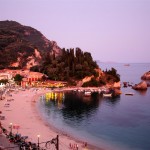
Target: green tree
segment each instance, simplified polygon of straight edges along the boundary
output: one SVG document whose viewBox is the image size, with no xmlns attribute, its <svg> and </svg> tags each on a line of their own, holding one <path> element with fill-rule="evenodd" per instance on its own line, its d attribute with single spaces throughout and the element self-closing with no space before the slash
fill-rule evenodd
<svg viewBox="0 0 150 150">
<path fill-rule="evenodd" d="M 20 85 L 22 80 L 23 76 L 19 75 L 21 74 L 16 74 L 14 78 L 14 81 L 19 85 Z"/>
</svg>

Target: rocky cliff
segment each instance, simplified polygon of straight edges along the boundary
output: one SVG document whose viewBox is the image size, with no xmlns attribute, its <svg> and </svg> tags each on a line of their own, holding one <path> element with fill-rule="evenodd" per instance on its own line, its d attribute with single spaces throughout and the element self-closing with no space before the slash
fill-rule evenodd
<svg viewBox="0 0 150 150">
<path fill-rule="evenodd" d="M 29 68 L 35 65 L 39 64 L 45 52 L 46 53 L 52 53 L 56 55 L 57 57 L 60 53 L 61 55 L 61 50 L 57 44 L 56 42 L 48 40 L 44 35 L 35 29 L 34 28 L 22 25 L 20 23 L 13 21 L 0 21 L 0 69 L 11 67 L 25 68 Z"/>
<path fill-rule="evenodd" d="M 143 74 L 141 78 L 143 80 L 150 80 L 150 71 L 145 73 L 144 72 L 144 76 Z"/>
<path fill-rule="evenodd" d="M 144 81 L 140 82 L 140 83 L 133 86 L 132 87 L 133 89 L 138 90 L 147 90 L 147 86 L 148 88 L 146 81 Z"/>
</svg>

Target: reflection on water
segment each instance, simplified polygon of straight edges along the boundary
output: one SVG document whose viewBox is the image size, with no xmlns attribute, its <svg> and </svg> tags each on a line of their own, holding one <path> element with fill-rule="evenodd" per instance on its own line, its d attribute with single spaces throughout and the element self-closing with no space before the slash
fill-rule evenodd
<svg viewBox="0 0 150 150">
<path fill-rule="evenodd" d="M 82 112 L 88 111 L 92 109 L 96 109 L 100 104 L 103 99 L 109 103 L 116 104 L 120 99 L 120 95 L 117 95 L 119 96 L 109 98 L 109 97 L 104 98 L 100 95 L 98 93 L 94 93 L 90 96 L 84 96 L 84 94 L 83 93 L 75 92 L 48 92 L 50 93 L 46 93 L 43 98 L 45 99 L 45 104 L 49 104 L 50 102 L 54 102 L 55 106 L 57 106 L 59 108 L 66 109 L 71 111 L 72 110 L 76 110 L 80 109 L 84 111 Z"/>
<path fill-rule="evenodd" d="M 80 92 L 48 92 L 50 93 L 46 93 L 42 98 L 47 108 L 52 109 L 50 108 L 57 109 L 57 108 L 61 111 L 63 119 L 69 119 L 73 121 L 76 120 L 81 121 L 86 118 L 88 118 L 92 115 L 96 114 L 97 109 L 100 108 L 102 101 L 104 101 L 112 106 L 117 104 L 119 102 L 120 98 L 120 96 L 115 97 L 111 98 L 103 98 L 100 94 L 96 93 L 94 93 L 90 96 L 84 96 L 84 94 Z"/>
<path fill-rule="evenodd" d="M 81 118 L 86 114 L 87 116 L 91 114 L 91 112 L 97 111 L 96 110 L 99 106 L 101 102 L 101 99 L 99 99 L 99 94 L 92 94 L 92 95 L 88 97 L 84 97 L 82 93 L 70 92 L 48 92 L 50 93 L 46 93 L 44 97 L 45 101 L 45 105 L 49 107 L 56 106 L 54 107 L 60 108 L 64 118 L 71 118 L 75 117 L 77 118 Z"/>
<path fill-rule="evenodd" d="M 116 105 L 120 100 L 120 95 L 114 97 L 110 97 L 104 98 L 105 101 L 112 106 Z"/>
<path fill-rule="evenodd" d="M 58 107 L 60 110 L 63 106 L 63 103 L 65 96 L 63 92 L 48 92 L 50 93 L 46 93 L 45 96 L 45 102 L 48 106 L 50 103 L 50 101 L 52 101 L 54 105 Z"/>
<path fill-rule="evenodd" d="M 145 94 L 146 96 L 147 90 L 141 90 L 137 92 L 141 93 L 140 94 L 144 96 Z"/>
<path fill-rule="evenodd" d="M 85 116 L 88 117 L 94 113 L 96 112 L 97 108 L 98 108 L 100 103 L 99 99 L 95 96 L 89 97 L 82 97 L 82 95 L 81 94 L 71 93 L 69 92 L 65 94 L 64 106 L 65 106 L 62 110 L 63 117 L 66 119 L 70 118 L 72 120 L 76 119 L 77 120 L 82 120 Z"/>
<path fill-rule="evenodd" d="M 94 118 L 100 109 L 102 102 L 106 103 L 112 107 L 116 105 L 120 100 L 120 96 L 115 97 L 111 98 L 103 98 L 102 95 L 93 92 L 91 96 L 86 96 L 81 92 L 48 92 L 50 93 L 46 93 L 42 98 L 43 103 L 47 109 L 46 110 L 47 115 L 51 118 L 51 116 L 56 117 L 57 115 L 61 116 L 64 123 L 70 125 L 74 124 L 74 126 L 82 126 L 83 121 L 84 122 L 88 122 L 89 120 Z M 52 113 L 56 112 L 55 113 L 55 114 Z"/>
</svg>

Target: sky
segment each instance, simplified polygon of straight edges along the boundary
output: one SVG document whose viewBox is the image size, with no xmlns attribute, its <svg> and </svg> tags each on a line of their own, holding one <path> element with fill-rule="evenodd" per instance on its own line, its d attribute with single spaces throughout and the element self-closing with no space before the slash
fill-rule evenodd
<svg viewBox="0 0 150 150">
<path fill-rule="evenodd" d="M 58 45 L 62 48 L 74 48 L 78 47 L 85 51 L 90 52 L 94 60 L 98 60 L 104 62 L 118 62 L 125 63 L 150 62 L 150 0 L 0 0 L 0 21 L 7 20 L 11 20 L 16 21 L 26 26 L 30 26 L 36 29 L 42 33 L 45 37 L 52 41 L 56 41 Z"/>
</svg>

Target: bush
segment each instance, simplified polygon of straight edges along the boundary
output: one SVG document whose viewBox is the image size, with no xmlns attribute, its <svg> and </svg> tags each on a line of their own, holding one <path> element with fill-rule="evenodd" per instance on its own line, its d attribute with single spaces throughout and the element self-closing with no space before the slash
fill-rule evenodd
<svg viewBox="0 0 150 150">
<path fill-rule="evenodd" d="M 106 85 L 106 81 L 102 79 L 99 80 L 99 85 L 102 86 L 102 85 Z"/>
<path fill-rule="evenodd" d="M 5 84 L 9 82 L 8 81 L 7 79 L 1 79 L 0 82 L 1 83 Z"/>
<path fill-rule="evenodd" d="M 93 77 L 90 81 L 86 82 L 81 86 L 84 87 L 89 87 L 87 86 L 94 87 L 98 87 L 99 85 L 98 81 L 94 78 Z"/>
<path fill-rule="evenodd" d="M 19 75 L 21 74 L 16 74 L 15 78 L 14 76 L 14 81 L 19 85 L 20 85 L 22 80 L 23 76 Z"/>
<path fill-rule="evenodd" d="M 120 80 L 120 76 L 121 75 L 117 74 L 117 70 L 113 68 L 110 69 L 112 70 L 110 70 L 106 71 L 108 70 L 105 71 L 106 75 L 108 75 L 107 79 L 109 82 L 112 78 L 114 82 L 119 82 Z"/>
</svg>

